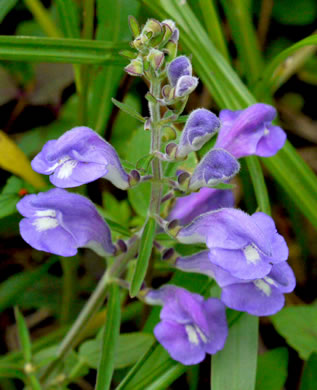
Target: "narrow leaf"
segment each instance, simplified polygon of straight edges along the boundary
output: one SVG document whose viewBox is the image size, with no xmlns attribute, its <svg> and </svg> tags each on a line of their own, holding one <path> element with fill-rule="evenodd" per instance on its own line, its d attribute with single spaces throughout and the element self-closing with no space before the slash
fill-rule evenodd
<svg viewBox="0 0 317 390">
<path fill-rule="evenodd" d="M 124 103 L 120 102 L 113 98 L 111 99 L 113 103 L 113 104 L 117 106 L 119 109 L 136 119 L 143 123 L 145 122 L 145 118 L 144 118 L 131 107 Z"/>
<path fill-rule="evenodd" d="M 0 60 L 43 62 L 82 64 L 98 64 L 100 65 L 112 63 L 125 65 L 126 61 L 118 54 L 118 50 L 128 47 L 125 43 L 118 43 L 94 41 L 90 40 L 62 38 L 46 38 L 14 36 L 0 36 Z"/>
<path fill-rule="evenodd" d="M 277 348 L 266 352 L 258 357 L 258 361 L 256 381 L 256 390 L 281 390 L 283 387 L 287 378 L 288 370 L 288 352 L 287 348 L 281 347 L 283 348 Z"/>
<path fill-rule="evenodd" d="M 309 359 L 306 363 L 304 367 L 304 369 L 301 380 L 300 390 L 315 390 L 317 387 L 317 354 L 315 353 L 311 355 Z"/>
<path fill-rule="evenodd" d="M 244 313 L 238 320 L 234 322 L 232 326 L 229 330 L 229 335 L 224 348 L 212 357 L 212 374 L 211 381 L 213 390 L 254 390 L 255 386 L 258 342 L 258 318 Z"/>
<path fill-rule="evenodd" d="M 1 0 L 0 13 L 0 23 L 2 22 L 5 17 L 11 10 L 16 4 L 18 0 Z"/>
<path fill-rule="evenodd" d="M 25 321 L 24 318 L 17 307 L 15 307 L 14 310 L 17 326 L 19 337 L 20 344 L 23 351 L 25 364 L 26 363 L 30 363 L 32 354 L 31 347 L 31 342 L 28 329 Z"/>
<path fill-rule="evenodd" d="M 136 169 L 139 170 L 143 169 L 146 173 L 149 170 L 150 164 L 154 157 L 154 155 L 150 154 L 145 156 L 138 160 L 136 165 Z"/>
<path fill-rule="evenodd" d="M 138 258 L 137 257 L 136 267 L 133 276 L 130 289 L 130 296 L 135 297 L 138 293 L 144 280 L 148 266 L 152 250 L 154 237 L 155 233 L 156 225 L 155 219 L 151 216 L 146 223 L 144 228 L 140 242 Z"/>
<path fill-rule="evenodd" d="M 120 331 L 120 316 L 121 312 L 120 297 L 120 291 L 119 286 L 115 284 L 111 284 L 109 288 L 109 296 L 107 313 L 102 345 L 102 352 L 97 375 L 96 390 L 107 390 L 110 388 L 114 367 L 114 361 L 113 357 L 116 351 L 119 333 Z"/>
</svg>

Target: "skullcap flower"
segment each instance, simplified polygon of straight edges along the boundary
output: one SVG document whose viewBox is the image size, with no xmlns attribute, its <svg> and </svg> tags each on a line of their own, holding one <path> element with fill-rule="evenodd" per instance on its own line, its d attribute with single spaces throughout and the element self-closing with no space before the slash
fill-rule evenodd
<svg viewBox="0 0 317 390">
<path fill-rule="evenodd" d="M 261 103 L 257 103 L 243 110 L 233 111 L 227 109 L 220 111 L 220 117 L 221 125 L 215 147 L 224 148 L 237 158 L 239 158 L 250 155 L 257 155 L 263 157 L 270 157 L 277 153 L 283 146 L 286 140 L 286 134 L 280 127 L 272 125 L 272 121 L 276 116 L 276 112 L 275 108 L 269 105 Z"/>
<path fill-rule="evenodd" d="M 127 189 L 129 185 L 129 177 L 122 167 L 118 156 L 114 148 L 94 131 L 87 127 L 75 127 L 62 135 L 59 139 L 48 141 L 44 146 L 42 150 L 31 162 L 32 167 L 35 171 L 43 174 L 50 175 L 50 180 L 55 186 L 63 188 L 75 187 L 95 180 L 102 177 L 110 181 L 116 186 L 121 189 Z"/>
<path fill-rule="evenodd" d="M 176 85 L 178 80 L 183 76 L 192 76 L 192 66 L 190 60 L 185 56 L 180 56 L 176 58 L 169 64 L 169 65 L 167 70 L 169 82 L 174 88 Z"/>
<path fill-rule="evenodd" d="M 210 111 L 202 108 L 201 109 L 197 109 L 191 113 L 186 123 L 185 127 L 183 131 L 178 146 L 177 144 L 176 158 L 183 158 L 187 156 L 190 152 L 199 150 L 216 132 L 220 126 L 220 122 L 216 115 Z"/>
<path fill-rule="evenodd" d="M 78 248 L 83 247 L 92 248 L 98 255 L 114 254 L 115 248 L 111 240 L 111 233 L 109 228 L 104 219 L 100 216 L 92 202 L 88 199 L 80 195 L 74 193 L 70 193 L 62 189 L 52 189 L 44 193 L 28 195 L 23 198 L 18 202 L 17 207 L 18 211 L 24 216 L 20 223 L 20 232 L 23 239 L 34 248 L 40 250 L 63 256 L 72 256 L 76 254 Z"/>
<path fill-rule="evenodd" d="M 274 222 L 271 217 L 261 212 L 249 215 L 238 209 L 226 208 L 207 213 L 198 217 L 189 225 L 180 229 L 177 234 L 177 238 L 180 242 L 187 243 L 205 242 L 209 250 L 208 256 L 211 262 L 227 271 L 233 276 L 240 279 L 252 279 L 261 278 L 269 274 L 272 268 L 272 264 L 276 264 L 287 260 L 288 256 L 288 249 L 285 241 L 283 237 L 277 233 Z"/>
<path fill-rule="evenodd" d="M 206 353 L 214 354 L 223 348 L 228 334 L 228 328 L 226 320 L 225 307 L 221 301 L 215 298 L 204 299 L 201 295 L 192 293 L 182 288 L 171 285 L 166 285 L 157 290 L 152 290 L 146 295 L 145 299 L 148 303 L 163 305 L 160 315 L 161 322 L 156 325 L 154 332 L 156 338 L 168 352 L 173 359 L 178 361 L 185 365 L 191 365 L 196 364 L 204 360 Z"/>
</svg>

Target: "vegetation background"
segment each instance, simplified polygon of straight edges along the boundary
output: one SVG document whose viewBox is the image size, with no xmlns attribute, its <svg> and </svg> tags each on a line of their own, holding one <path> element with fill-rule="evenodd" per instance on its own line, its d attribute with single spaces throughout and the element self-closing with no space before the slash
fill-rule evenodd
<svg viewBox="0 0 317 390">
<path fill-rule="evenodd" d="M 199 366 L 185 367 L 171 360 L 155 342 L 151 332 L 158 314 L 122 293 L 121 300 L 122 314 L 121 333 L 114 359 L 113 389 L 143 389 L 282 390 L 317 390 L 317 313 L 316 294 L 317 272 L 317 179 L 317 125 L 316 92 L 317 79 L 316 34 L 317 4 L 315 0 L 64 0 L 0 0 L 0 205 L 0 388 L 6 390 L 28 388 L 39 389 L 37 377 L 43 368 L 56 357 L 56 348 L 79 313 L 104 270 L 104 261 L 88 250 L 82 250 L 73 258 L 61 258 L 33 250 L 19 236 L 16 202 L 24 195 L 49 188 L 48 180 L 32 172 L 29 162 L 47 140 L 56 138 L 71 128 L 80 125 L 88 125 L 110 141 L 128 166 L 142 166 L 140 159 L 148 153 L 150 138 L 137 121 L 113 105 L 111 97 L 124 102 L 142 115 L 147 116 L 146 84 L 123 73 L 123 67 L 129 62 L 118 53 L 127 48 L 131 35 L 128 26 L 128 15 L 133 15 L 143 23 L 150 17 L 174 19 L 181 31 L 180 52 L 192 56 L 194 69 L 201 82 L 191 97 L 186 111 L 202 106 L 217 113 L 221 108 L 240 109 L 260 100 L 277 107 L 280 125 L 287 131 L 289 143 L 273 158 L 260 160 L 254 157 L 244 158 L 240 175 L 235 182 L 236 206 L 253 213 L 258 207 L 274 216 L 279 232 L 286 238 L 290 251 L 289 262 L 296 274 L 297 284 L 295 292 L 286 296 L 287 306 L 275 316 L 260 319 L 259 349 L 246 316 L 232 323 L 229 345 L 212 360 L 212 378 L 210 378 L 210 357 Z M 144 223 L 148 202 L 148 186 L 123 192 L 100 180 L 79 188 L 80 193 L 87 195 L 97 204 L 118 238 L 125 239 Z M 91 320 L 70 354 L 63 361 L 48 389 L 93 389 L 101 353 L 100 332 L 107 313 L 104 307 Z M 154 286 L 170 278 L 170 270 L 159 264 L 153 271 Z M 204 279 L 197 276 L 190 279 L 183 276 L 178 282 L 196 291 Z"/>
</svg>

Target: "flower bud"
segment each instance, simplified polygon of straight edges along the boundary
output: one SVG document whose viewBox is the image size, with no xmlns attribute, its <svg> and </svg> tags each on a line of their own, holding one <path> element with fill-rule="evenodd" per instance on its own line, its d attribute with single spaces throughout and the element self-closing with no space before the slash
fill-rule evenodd
<svg viewBox="0 0 317 390">
<path fill-rule="evenodd" d="M 210 111 L 205 109 L 197 109 L 191 113 L 187 121 L 178 145 L 177 149 L 176 158 L 183 158 L 187 156 L 190 152 L 199 150 L 216 132 L 220 126 L 220 122 L 216 115 Z"/>
<path fill-rule="evenodd" d="M 158 35 L 162 32 L 162 27 L 160 22 L 155 19 L 148 19 L 145 25 L 142 30 L 142 35 L 147 35 L 149 39 Z"/>
<path fill-rule="evenodd" d="M 165 142 L 166 142 L 177 139 L 176 138 L 176 133 L 174 128 L 170 126 L 164 126 L 163 128 L 162 141 Z"/>
<path fill-rule="evenodd" d="M 148 60 L 151 66 L 154 70 L 156 70 L 160 69 L 163 64 L 164 60 L 164 53 L 156 49 L 152 48 L 150 51 L 148 57 L 147 55 L 147 60 Z"/>
<path fill-rule="evenodd" d="M 169 143 L 166 147 L 165 151 L 168 156 L 173 160 L 174 160 L 176 154 L 177 146 L 175 143 Z"/>
<path fill-rule="evenodd" d="M 237 174 L 240 168 L 240 165 L 236 159 L 228 152 L 223 149 L 213 149 L 205 155 L 196 168 L 190 180 L 189 187 L 193 191 L 198 189 L 202 187 L 211 187 L 220 183 L 227 181 Z"/>
<path fill-rule="evenodd" d="M 175 87 L 180 77 L 185 76 L 192 76 L 192 66 L 190 60 L 185 56 L 179 56 L 170 63 L 167 69 L 168 78 L 170 83 L 173 87 Z"/>
<path fill-rule="evenodd" d="M 188 95 L 193 92 L 196 88 L 198 84 L 198 78 L 190 76 L 181 76 L 178 80 L 175 88 L 174 95 L 175 98 L 182 98 Z"/>
<path fill-rule="evenodd" d="M 143 74 L 143 62 L 141 58 L 137 58 L 132 60 L 129 65 L 127 65 L 124 69 L 129 75 L 134 76 L 142 76 Z"/>
</svg>

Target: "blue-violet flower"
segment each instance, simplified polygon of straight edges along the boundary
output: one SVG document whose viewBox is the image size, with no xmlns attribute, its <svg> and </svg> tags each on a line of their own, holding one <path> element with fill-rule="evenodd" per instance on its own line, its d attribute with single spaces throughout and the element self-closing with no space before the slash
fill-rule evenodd
<svg viewBox="0 0 317 390">
<path fill-rule="evenodd" d="M 88 199 L 80 195 L 74 193 L 70 193 L 62 189 L 52 189 L 44 193 L 28 195 L 23 198 L 18 202 L 17 207 L 18 211 L 24 216 L 20 223 L 20 233 L 24 240 L 30 245 L 36 249 L 63 256 L 74 256 L 77 252 L 77 248 L 84 247 L 90 248 L 100 255 L 110 254 L 114 254 L 115 248 L 111 240 L 111 233 L 109 228 L 104 219 L 100 216 L 92 202 Z"/>
<path fill-rule="evenodd" d="M 31 164 L 33 169 L 38 172 L 43 174 L 50 175 L 50 180 L 55 186 L 63 188 L 75 187 L 95 180 L 102 177 L 110 181 L 116 186 L 121 189 L 127 189 L 129 185 L 129 176 L 123 169 L 115 149 L 95 132 L 89 128 L 85 127 L 76 127 L 64 133 L 59 139 L 49 141 L 45 144 L 41 152 L 33 159 Z"/>
</svg>

